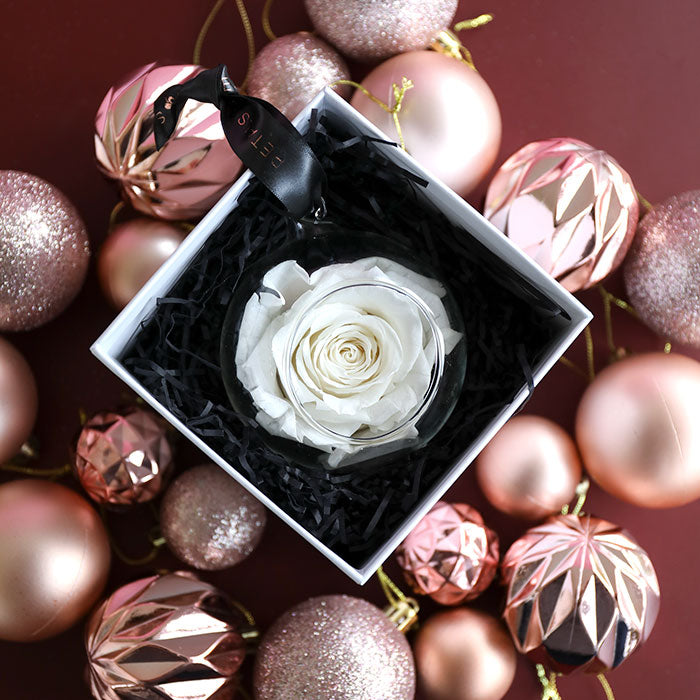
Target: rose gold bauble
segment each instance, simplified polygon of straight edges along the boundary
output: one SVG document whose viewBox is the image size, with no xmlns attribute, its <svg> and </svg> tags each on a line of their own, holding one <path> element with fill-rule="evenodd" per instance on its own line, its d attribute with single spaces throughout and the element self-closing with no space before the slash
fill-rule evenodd
<svg viewBox="0 0 700 700">
<path fill-rule="evenodd" d="M 439 603 L 446 605 L 454 605 L 476 597 L 490 585 L 497 571 L 499 560 L 499 547 L 497 534 L 485 525 L 482 517 L 476 509 L 464 504 L 439 501 L 421 520 L 399 547 L 397 551 L 397 559 L 406 580 L 415 593 L 429 596 Z"/>
<path fill-rule="evenodd" d="M 700 228 L 700 191 L 696 190 L 676 195 L 655 207 L 642 218 L 624 265 L 625 283 L 630 300 L 644 322 L 665 339 L 700 347 Z"/>
<path fill-rule="evenodd" d="M 585 392 L 579 405 L 576 421 L 576 435 L 584 466 L 592 478 L 604 489 L 616 497 L 640 506 L 658 508 L 683 505 L 700 497 L 700 363 L 678 354 L 648 353 L 620 361 L 601 372 Z"/>
<path fill-rule="evenodd" d="M 256 655 L 254 675 L 255 700 L 293 700 L 310 699 L 356 700 L 360 698 L 375 700 L 412 700 L 415 692 L 415 673 L 412 653 L 407 640 L 379 609 L 365 600 L 343 595 L 330 595 L 310 599 L 285 612 L 270 628 L 264 636 Z"/>
<path fill-rule="evenodd" d="M 338 80 L 348 80 L 350 76 L 348 68 L 341 56 L 331 47 L 322 40 L 307 32 L 300 32 L 277 38 L 267 45 L 258 53 L 251 67 L 247 85 L 248 94 L 266 100 L 275 106 L 291 120 L 323 89 Z M 334 86 L 334 90 L 347 99 L 351 91 L 350 86 Z"/>
<path fill-rule="evenodd" d="M 504 697 L 512 683 L 516 668 L 516 652 L 507 632 L 496 619 L 482 612 L 466 608 L 460 608 L 439 613 L 429 618 L 422 626 L 415 640 L 414 649 L 419 681 L 430 700 L 499 700 Z"/>
<path fill-rule="evenodd" d="M 111 304 L 118 310 L 122 309 L 178 247 L 186 235 L 185 230 L 175 224 L 146 218 L 137 218 L 117 225 L 110 233 L 99 252 L 98 263 L 98 275 L 103 292 Z"/>
<path fill-rule="evenodd" d="M 96 601 L 106 582 L 110 559 L 109 541 L 101 520 L 91 506 L 73 491 L 49 481 L 28 479 L 7 482 L 0 487 L 0 639 L 27 642 L 41 640 L 59 634 L 76 623 Z"/>
<path fill-rule="evenodd" d="M 77 439 L 74 464 L 76 474 L 87 493 L 94 501 L 119 506 L 150 501 L 162 492 L 173 467 L 172 450 L 168 440 L 164 421 L 150 410 L 134 407 L 121 412 L 101 412 L 94 415 L 85 423 Z"/>
<path fill-rule="evenodd" d="M 545 270 L 571 292 L 594 286 L 620 265 L 632 241 L 638 220 L 639 206 L 635 189 L 630 177 L 608 154 L 581 141 L 569 138 L 557 138 L 529 143 L 516 152 L 501 166 L 489 185 L 483 214 Z"/>
<path fill-rule="evenodd" d="M 86 228 L 74 206 L 57 188 L 39 177 L 18 171 L 0 170 L 0 331 L 16 331 L 33 329 L 51 320 L 64 311 L 81 289 L 87 270 L 90 252 Z"/>
<path fill-rule="evenodd" d="M 36 419 L 38 401 L 36 383 L 32 372 L 24 357 L 8 342 L 0 337 L 0 463 L 4 462 L 15 455 L 29 436 Z"/>
<path fill-rule="evenodd" d="M 511 546 L 503 560 L 503 576 L 507 589 L 504 617 L 518 650 L 552 670 L 565 673 L 580 669 L 593 673 L 606 672 L 618 666 L 648 638 L 656 620 L 660 601 L 659 585 L 653 567 L 646 553 L 626 531 L 608 522 L 592 516 L 558 515 L 531 529 Z"/>
<path fill-rule="evenodd" d="M 576 487 L 581 478 L 581 465 L 574 442 L 568 434 L 554 422 L 538 416 L 516 416 L 508 421 L 477 458 L 476 473 L 479 485 L 485 496 L 494 507 L 510 515 L 531 520 L 539 520 L 550 514 L 560 512 L 562 507 L 573 499 Z"/>
<path fill-rule="evenodd" d="M 124 700 L 128 698 L 143 700 L 232 700 L 236 695 L 236 674 L 245 656 L 245 646 L 241 631 L 244 621 L 236 605 L 222 591 L 186 572 L 178 572 L 139 579 L 116 590 L 92 615 L 87 626 L 85 640 L 91 691 L 96 700 Z"/>
<path fill-rule="evenodd" d="M 231 150 L 224 136 L 217 108 L 211 104 L 190 100 L 186 104 L 173 134 L 161 150 L 155 150 L 153 105 L 157 97 L 169 86 L 185 82 L 203 70 L 201 66 L 187 65 L 159 66 L 152 62 L 134 71 L 109 90 L 98 110 L 95 120 L 95 149 L 98 168 L 107 177 L 116 181 L 123 198 L 136 209 L 149 215 L 170 220 L 188 219 L 200 216 L 207 212 L 233 182 L 241 168 L 241 163 Z"/>
<path fill-rule="evenodd" d="M 306 9 L 317 31 L 338 48 L 344 55 L 360 61 L 371 61 L 386 58 L 395 54 L 426 48 L 437 33 L 452 22 L 457 6 L 457 0 L 402 0 L 398 2 L 388 2 L 384 0 L 305 0 Z"/>
<path fill-rule="evenodd" d="M 376 68 L 362 81 L 362 85 L 372 94 L 382 100 L 392 100 L 392 84 L 401 85 L 404 77 L 409 78 L 415 86 L 405 93 L 399 117 L 401 128 L 407 151 L 426 169 L 462 196 L 468 194 L 485 175 L 495 161 L 501 138 L 501 118 L 497 102 L 487 83 L 479 74 L 463 61 L 435 51 L 416 51 L 391 58 Z M 350 103 L 354 107 L 393 140 L 398 140 L 398 135 L 391 115 L 357 89 Z"/>
</svg>

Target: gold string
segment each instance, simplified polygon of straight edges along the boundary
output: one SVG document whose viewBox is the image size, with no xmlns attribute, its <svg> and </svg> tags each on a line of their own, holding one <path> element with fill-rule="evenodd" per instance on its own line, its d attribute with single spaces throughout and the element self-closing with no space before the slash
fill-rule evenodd
<svg viewBox="0 0 700 700">
<path fill-rule="evenodd" d="M 61 477 L 68 474 L 73 470 L 70 464 L 66 464 L 61 467 L 52 469 L 47 469 L 26 467 L 9 463 L 0 465 L 0 470 L 8 472 L 21 474 L 29 476 L 34 476 L 48 478 L 52 478 Z"/>
<path fill-rule="evenodd" d="M 271 41 L 277 40 L 277 36 L 274 33 L 271 27 L 270 20 L 270 11 L 273 0 L 266 0 L 262 13 L 262 21 L 263 29 L 267 37 Z"/>
<path fill-rule="evenodd" d="M 414 598 L 408 597 L 393 582 L 384 571 L 382 567 L 378 568 L 377 575 L 385 595 L 389 603 L 388 607 L 383 610 L 385 614 L 396 626 L 399 631 L 406 633 L 418 620 L 419 604 Z"/>
<path fill-rule="evenodd" d="M 557 687 L 556 679 L 556 675 L 553 671 L 548 675 L 543 665 L 537 663 L 536 668 L 537 675 L 543 687 L 542 691 L 541 700 L 562 700 L 562 698 Z"/>
<path fill-rule="evenodd" d="M 592 333 L 589 325 L 584 330 L 586 349 L 587 369 L 589 382 L 592 382 L 595 378 L 595 368 L 594 349 Z"/>
<path fill-rule="evenodd" d="M 575 372 L 588 381 L 588 376 L 586 372 L 563 354 L 559 359 L 560 363 L 569 369 Z"/>
<path fill-rule="evenodd" d="M 123 201 L 119 201 L 113 208 L 110 214 L 108 224 L 108 231 L 112 230 L 116 223 L 117 218 L 119 214 L 125 205 Z"/>
<path fill-rule="evenodd" d="M 494 17 L 491 13 L 484 13 L 476 17 L 461 21 L 454 25 L 454 31 L 456 32 L 473 29 L 483 26 L 493 21 Z"/>
<path fill-rule="evenodd" d="M 636 194 L 639 201 L 649 212 L 653 209 L 653 205 L 638 191 L 636 191 Z"/>
<path fill-rule="evenodd" d="M 361 84 L 351 80 L 336 80 L 328 86 L 333 87 L 337 85 L 349 85 L 359 90 L 367 97 L 392 116 L 399 140 L 400 147 L 405 151 L 406 149 L 401 127 L 398 117 L 406 91 L 414 87 L 413 82 L 404 76 L 400 87 L 395 83 L 392 84 L 392 88 L 394 97 L 394 105 L 391 107 L 375 96 Z"/>
<path fill-rule="evenodd" d="M 615 700 L 615 698 L 611 687 L 605 675 L 601 673 L 596 676 L 602 687 L 606 695 L 606 700 Z"/>
<path fill-rule="evenodd" d="M 383 570 L 381 565 L 377 571 L 377 576 L 387 599 L 392 606 L 407 599 L 406 595 L 402 592 Z"/>
<path fill-rule="evenodd" d="M 663 352 L 666 354 L 668 354 L 670 353 L 672 349 L 672 345 L 670 342 L 666 342 L 664 346 Z"/>
<path fill-rule="evenodd" d="M 207 16 L 197 36 L 193 52 L 192 64 L 200 65 L 202 47 L 210 27 L 226 0 L 217 0 Z"/>
</svg>

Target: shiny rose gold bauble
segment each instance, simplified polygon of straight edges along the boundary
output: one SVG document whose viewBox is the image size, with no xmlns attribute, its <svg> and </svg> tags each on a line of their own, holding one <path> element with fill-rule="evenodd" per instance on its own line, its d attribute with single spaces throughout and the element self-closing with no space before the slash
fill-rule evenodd
<svg viewBox="0 0 700 700">
<path fill-rule="evenodd" d="M 501 166 L 489 185 L 485 202 L 484 215 L 545 270 L 571 292 L 588 288 L 599 282 L 620 265 L 632 241 L 638 220 L 639 208 L 636 192 L 630 177 L 608 154 L 576 139 L 558 138 L 529 143 L 515 153 Z"/>
<path fill-rule="evenodd" d="M 41 178 L 18 171 L 0 170 L 0 300 L 0 331 L 17 331 L 35 328 L 51 320 L 63 312 L 80 290 L 86 274 L 90 252 L 85 226 L 76 210 L 67 198 L 55 187 Z"/>
<path fill-rule="evenodd" d="M 624 265 L 625 284 L 632 304 L 645 323 L 665 339 L 700 347 L 700 191 L 691 191 L 672 197 L 654 208 L 642 218 Z"/>
<path fill-rule="evenodd" d="M 245 656 L 245 646 L 241 631 L 242 617 L 235 605 L 219 590 L 188 573 L 176 573 L 147 577 L 118 588 L 94 613 L 88 623 L 85 640 L 91 690 L 96 700 L 123 700 L 128 697 L 143 700 L 233 700 L 237 683 L 235 676 Z"/>
<path fill-rule="evenodd" d="M 27 642 L 42 640 L 60 633 L 72 626 L 90 609 L 102 591 L 107 578 L 110 559 L 109 541 L 101 521 L 91 506 L 73 491 L 49 481 L 28 479 L 7 482 L 0 487 L 0 639 Z"/>
<path fill-rule="evenodd" d="M 344 595 L 331 595 L 311 599 L 294 607 L 282 615 L 265 634 L 256 655 L 254 686 L 256 700 L 293 700 L 310 699 L 356 700 L 360 698 L 371 700 L 412 700 L 415 692 L 415 673 L 412 653 L 407 640 L 378 608 L 364 600 Z"/>
<path fill-rule="evenodd" d="M 267 45 L 258 53 L 251 67 L 247 87 L 248 94 L 265 100 L 271 103 L 291 120 L 322 90 L 339 79 L 348 80 L 350 76 L 347 66 L 339 54 L 322 40 L 307 32 L 301 32 L 277 38 Z M 343 97 L 347 98 L 351 91 L 350 86 L 337 86 L 333 88 Z"/>
<path fill-rule="evenodd" d="M 187 65 L 158 66 L 152 63 L 136 70 L 110 89 L 99 108 L 95 121 L 95 148 L 98 167 L 104 175 L 117 182 L 123 198 L 139 211 L 164 219 L 174 220 L 194 218 L 205 214 L 233 182 L 241 168 L 241 163 L 231 150 L 223 134 L 218 109 L 214 105 L 188 100 L 172 136 L 160 151 L 156 151 L 153 130 L 153 103 L 166 87 L 189 80 L 203 70 L 201 66 Z"/>
<path fill-rule="evenodd" d="M 510 515 L 531 520 L 539 520 L 550 514 L 560 512 L 562 507 L 573 499 L 576 487 L 581 478 L 581 465 L 574 442 L 565 431 L 554 422 L 538 416 L 516 416 L 508 421 L 477 458 L 476 473 L 479 485 L 485 496 L 494 507 Z"/>
<path fill-rule="evenodd" d="M 439 501 L 421 520 L 399 547 L 397 551 L 397 559 L 406 580 L 415 593 L 428 595 L 437 602 L 446 605 L 454 605 L 476 597 L 491 584 L 498 567 L 499 551 L 497 535 L 485 525 L 483 519 L 477 510 L 465 504 Z"/>
<path fill-rule="evenodd" d="M 317 31 L 338 48 L 344 55 L 360 61 L 371 61 L 386 58 L 395 54 L 426 48 L 437 33 L 452 22 L 457 6 L 457 0 L 402 0 L 398 2 L 388 2 L 384 0 L 305 0 L 306 9 Z"/>
<path fill-rule="evenodd" d="M 621 499 L 639 506 L 659 508 L 683 505 L 700 497 L 700 363 L 678 354 L 649 353 L 623 360 L 605 369 L 586 390 L 579 405 L 576 421 L 576 436 L 584 465 L 589 474 L 604 490 Z"/>
<path fill-rule="evenodd" d="M 495 161 L 501 138 L 501 119 L 498 105 L 488 85 L 481 76 L 464 62 L 444 54 L 432 51 L 415 51 L 394 57 L 377 67 L 362 81 L 362 85 L 372 94 L 382 100 L 392 101 L 392 84 L 401 85 L 404 77 L 408 78 L 415 84 L 404 96 L 399 118 L 406 149 L 422 166 L 462 196 L 468 194 L 485 175 Z M 350 104 L 392 139 L 397 140 L 398 135 L 391 115 L 357 89 Z"/>
<path fill-rule="evenodd" d="M 169 547 L 177 557 L 194 568 L 206 570 L 219 570 L 235 565 L 251 554 L 261 539 L 266 523 L 266 512 L 264 506 L 218 466 L 207 464 L 190 469 L 178 477 L 167 490 L 161 503 L 160 516 L 160 527 Z"/>
<path fill-rule="evenodd" d="M 177 225 L 146 218 L 137 218 L 117 225 L 110 233 L 99 252 L 98 271 L 101 287 L 109 302 L 118 310 L 122 309 L 178 247 L 186 235 L 185 231 Z"/>
<path fill-rule="evenodd" d="M 83 487 L 91 498 L 97 502 L 118 505 L 128 505 L 150 501 L 162 492 L 173 465 L 172 450 L 168 441 L 164 422 L 151 411 L 138 408 L 131 408 L 122 413 L 110 412 L 97 413 L 86 422 L 79 435 L 75 451 L 75 471 Z"/>
<path fill-rule="evenodd" d="M 618 666 L 648 638 L 656 620 L 660 601 L 659 587 L 653 567 L 646 553 L 626 531 L 608 522 L 592 516 L 558 515 L 529 530 L 510 547 L 503 560 L 503 575 L 507 590 L 504 617 L 518 650 L 555 671 L 566 673 L 579 668 L 592 673 L 606 672 Z"/>
<path fill-rule="evenodd" d="M 516 653 L 508 634 L 497 620 L 485 613 L 467 608 L 460 608 L 439 613 L 429 618 L 419 631 L 414 646 L 415 659 L 420 683 L 431 700 L 499 700 L 504 697 L 512 683 L 516 668 Z"/>
<path fill-rule="evenodd" d="M 38 398 L 36 384 L 32 372 L 24 357 L 8 342 L 0 337 L 0 463 L 12 458 L 20 449 L 29 436 L 36 420 Z"/>
</svg>

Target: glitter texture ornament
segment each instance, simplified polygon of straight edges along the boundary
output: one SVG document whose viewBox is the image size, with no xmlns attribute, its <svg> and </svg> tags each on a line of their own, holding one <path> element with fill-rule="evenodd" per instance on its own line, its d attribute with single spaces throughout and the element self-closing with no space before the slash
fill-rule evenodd
<svg viewBox="0 0 700 700">
<path fill-rule="evenodd" d="M 359 61 L 371 61 L 386 58 L 395 54 L 426 48 L 438 32 L 452 22 L 457 6 L 457 0 L 305 0 L 305 7 L 317 31 L 340 50 L 345 55 Z"/>
<path fill-rule="evenodd" d="M 117 589 L 93 614 L 87 625 L 85 641 L 88 660 L 89 680 L 92 693 L 97 700 L 123 700 L 127 698 L 146 700 L 232 700 L 237 683 L 236 674 L 245 656 L 245 646 L 242 632 L 244 621 L 237 607 L 221 591 L 188 573 L 178 572 L 141 579 Z"/>
<path fill-rule="evenodd" d="M 477 596 L 491 584 L 497 570 L 499 559 L 498 536 L 487 527 L 478 511 L 470 506 L 458 503 L 448 503 L 439 501 L 411 532 L 397 550 L 397 559 L 404 572 L 404 577 L 415 593 L 428 595 L 437 602 L 446 605 L 456 605 Z"/>
<path fill-rule="evenodd" d="M 529 143 L 515 153 L 499 168 L 487 191 L 484 213 L 489 220 L 567 289 L 572 292 L 588 288 L 599 282 L 620 265 L 632 241 L 639 216 L 639 205 L 635 189 L 629 175 L 608 154 L 576 139 L 558 138 Z"/>
<path fill-rule="evenodd" d="M 654 208 L 642 218 L 624 266 L 624 278 L 630 301 L 644 322 L 665 339 L 700 347 L 700 189 L 673 196 Z"/>
<path fill-rule="evenodd" d="M 187 102 L 172 136 L 160 151 L 156 151 L 153 130 L 153 103 L 166 87 L 189 80 L 203 70 L 200 66 L 188 65 L 159 66 L 153 63 L 137 69 L 109 90 L 98 110 L 95 121 L 95 149 L 98 166 L 101 172 L 118 183 L 123 198 L 140 211 L 159 218 L 173 220 L 194 218 L 205 214 L 232 183 L 241 168 L 241 163 L 231 150 L 224 136 L 217 107 L 192 100 Z"/>
<path fill-rule="evenodd" d="M 165 424 L 160 418 L 150 411 L 139 408 L 132 408 L 122 412 L 101 412 L 96 414 L 85 423 L 78 437 L 75 452 L 75 471 L 83 487 L 91 498 L 97 502 L 115 505 L 128 505 L 150 501 L 162 491 L 173 465 L 171 448 L 167 438 Z"/>
<path fill-rule="evenodd" d="M 350 76 L 347 66 L 339 54 L 322 40 L 307 32 L 300 32 L 275 39 L 258 53 L 251 67 L 247 86 L 248 94 L 266 100 L 275 106 L 291 120 L 323 89 L 338 80 L 348 80 Z M 341 85 L 334 88 L 341 96 L 347 98 L 351 90 L 350 86 Z"/>
<path fill-rule="evenodd" d="M 41 178 L 20 171 L 0 170 L 0 308 L 0 331 L 17 331 L 35 328 L 55 318 L 69 305 L 81 288 L 86 274 L 90 252 L 85 226 L 75 208 L 59 190 Z"/>
<path fill-rule="evenodd" d="M 223 569 L 235 565 L 250 555 L 261 539 L 266 521 L 266 512 L 264 506 L 218 466 L 207 464 L 190 469 L 178 477 L 167 490 L 161 503 L 160 526 L 169 547 L 179 559 L 198 569 L 209 570 Z"/>
<path fill-rule="evenodd" d="M 626 531 L 611 523 L 592 516 L 560 515 L 551 517 L 543 524 L 529 530 L 510 547 L 503 560 L 503 575 L 507 590 L 504 617 L 518 650 L 550 669 L 564 673 L 579 669 L 593 673 L 606 672 L 618 666 L 649 637 L 658 614 L 660 595 L 657 578 L 647 554 Z"/>
<path fill-rule="evenodd" d="M 344 595 L 330 595 L 311 599 L 287 611 L 267 631 L 257 652 L 254 676 L 255 700 L 299 700 L 303 698 L 318 700 L 329 698 L 336 700 L 413 700 L 415 689 L 415 673 L 412 653 L 406 639 L 378 608 L 364 600 Z"/>
</svg>

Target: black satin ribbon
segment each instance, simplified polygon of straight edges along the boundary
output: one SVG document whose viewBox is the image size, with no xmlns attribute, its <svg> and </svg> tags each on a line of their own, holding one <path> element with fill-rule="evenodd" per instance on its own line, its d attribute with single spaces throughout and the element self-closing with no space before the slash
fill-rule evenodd
<svg viewBox="0 0 700 700">
<path fill-rule="evenodd" d="M 280 201 L 294 217 L 299 218 L 312 213 L 321 207 L 325 176 L 322 166 L 308 145 L 288 119 L 271 104 L 261 99 L 240 94 L 230 80 L 223 64 L 215 68 L 203 71 L 187 82 L 169 87 L 156 100 L 154 106 L 154 127 L 156 146 L 160 150 L 174 131 L 180 114 L 187 100 L 191 99 L 215 105 L 220 111 L 223 131 L 231 147 L 244 164 Z"/>
</svg>

